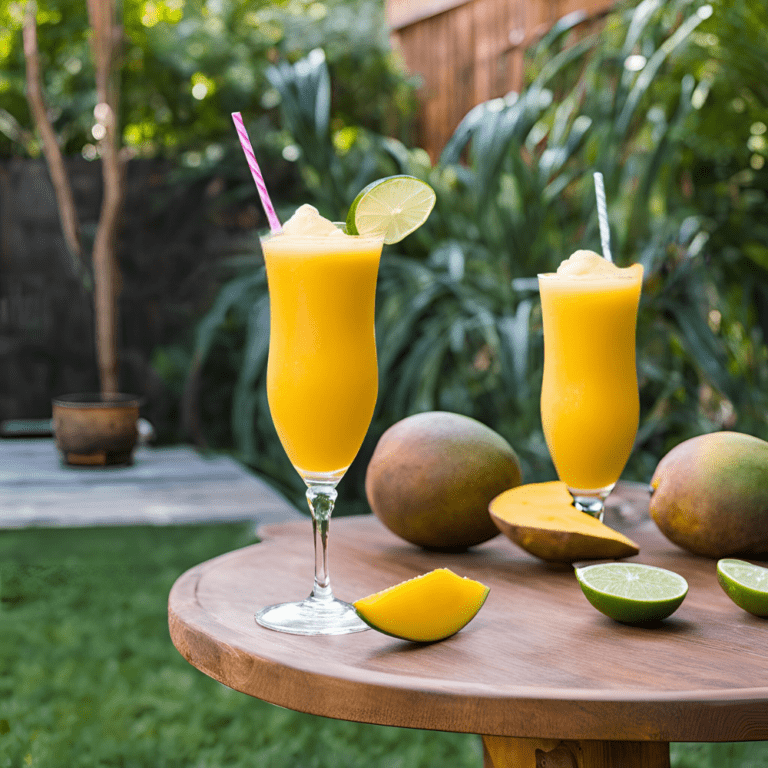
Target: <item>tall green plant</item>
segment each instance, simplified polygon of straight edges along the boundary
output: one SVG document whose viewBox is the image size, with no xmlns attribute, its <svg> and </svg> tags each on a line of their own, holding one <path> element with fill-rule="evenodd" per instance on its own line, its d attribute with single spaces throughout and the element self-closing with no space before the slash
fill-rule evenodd
<svg viewBox="0 0 768 768">
<path fill-rule="evenodd" d="M 332 127 L 332 84 L 326 55 L 322 49 L 316 48 L 294 64 L 282 61 L 266 70 L 266 77 L 279 95 L 282 124 L 295 148 L 302 179 L 309 194 L 324 214 L 332 219 L 344 219 L 351 200 L 366 184 L 378 176 L 394 172 L 394 160 L 387 161 L 389 147 L 398 143 L 359 126 L 349 127 L 335 132 Z"/>
<path fill-rule="evenodd" d="M 413 409 L 448 408 L 472 414 L 501 430 L 522 451 L 531 478 L 552 473 L 539 427 L 538 398 L 542 356 L 535 273 L 550 270 L 578 246 L 599 248 L 592 170 L 600 169 L 606 177 L 614 250 L 620 262 L 642 261 L 647 275 L 640 334 L 641 366 L 645 413 L 661 414 L 680 388 L 669 391 L 668 369 L 680 367 L 684 380 L 710 379 L 718 389 L 727 388 L 724 351 L 706 325 L 698 299 L 701 277 L 690 260 L 701 245 L 700 224 L 667 189 L 674 179 L 681 128 L 690 109 L 694 83 L 688 76 L 676 91 L 658 92 L 657 80 L 708 14 L 682 2 L 676 9 L 690 12 L 682 22 L 659 0 L 647 0 L 610 18 L 605 31 L 566 45 L 578 17 L 560 22 L 534 52 L 539 72 L 525 91 L 478 106 L 469 113 L 449 142 L 430 178 L 438 190 L 438 205 L 428 225 L 435 243 L 421 268 L 432 272 L 428 279 L 400 281 L 400 290 L 384 292 L 381 316 L 395 303 L 396 332 L 391 337 L 383 327 L 380 333 L 385 380 L 401 382 L 381 394 L 381 411 L 388 422 Z M 431 301 L 428 316 L 405 312 L 458 277 L 460 294 Z M 642 354 L 661 334 L 678 339 L 683 355 L 654 347 L 652 357 Z M 646 421 L 640 438 L 647 443 L 667 426 L 661 418 Z M 635 474 L 646 473 L 642 441 L 635 459 Z M 389 353 L 389 338 L 409 340 L 398 352 Z M 403 381 L 412 381 L 413 396 L 404 408 Z M 697 407 L 688 394 L 686 421 Z"/>
<path fill-rule="evenodd" d="M 642 262 L 646 274 L 637 337 L 643 420 L 627 476 L 646 480 L 663 451 L 684 437 L 724 426 L 727 407 L 733 410 L 732 427 L 766 400 L 745 386 L 742 368 L 761 382 L 767 374 L 763 341 L 737 343 L 717 331 L 713 313 L 723 312 L 722 291 L 709 264 L 714 230 L 689 187 L 693 151 L 686 132 L 701 108 L 702 73 L 689 65 L 693 55 L 702 56 L 702 29 L 727 8 L 725 0 L 714 6 L 690 0 L 644 0 L 611 13 L 601 31 L 578 37 L 578 16 L 561 20 L 531 55 L 532 83 L 521 92 L 477 106 L 463 120 L 433 167 L 419 151 L 367 133 L 347 153 L 317 148 L 318 137 L 329 140 L 315 100 L 297 100 L 294 112 L 284 96 L 284 123 L 303 152 L 307 186 L 322 206 L 348 204 L 363 181 L 390 168 L 423 177 L 437 190 L 437 205 L 426 225 L 399 246 L 385 250 L 380 273 L 377 325 L 381 387 L 372 429 L 344 488 L 361 500 L 365 465 L 378 435 L 396 420 L 416 411 L 444 409 L 473 415 L 503 433 L 520 453 L 528 481 L 554 476 L 541 431 L 538 403 L 543 357 L 536 273 L 551 270 L 579 246 L 600 250 L 592 173 L 600 169 L 606 180 L 613 250 L 618 263 Z M 314 67 L 280 67 L 281 92 L 299 91 L 309 77 L 322 82 L 322 60 L 315 54 Z M 243 387 L 256 386 L 262 374 L 253 368 Z M 749 369 L 750 353 L 763 362 Z M 368 166 L 359 164 L 360 152 L 367 154 Z"/>
</svg>

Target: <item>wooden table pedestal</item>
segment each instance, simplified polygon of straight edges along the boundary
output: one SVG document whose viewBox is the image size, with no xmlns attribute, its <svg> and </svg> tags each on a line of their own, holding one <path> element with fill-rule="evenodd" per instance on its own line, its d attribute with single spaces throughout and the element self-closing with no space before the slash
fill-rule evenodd
<svg viewBox="0 0 768 768">
<path fill-rule="evenodd" d="M 669 744 L 665 742 L 567 741 L 552 739 L 544 739 L 483 736 L 484 768 L 669 768 Z"/>
</svg>

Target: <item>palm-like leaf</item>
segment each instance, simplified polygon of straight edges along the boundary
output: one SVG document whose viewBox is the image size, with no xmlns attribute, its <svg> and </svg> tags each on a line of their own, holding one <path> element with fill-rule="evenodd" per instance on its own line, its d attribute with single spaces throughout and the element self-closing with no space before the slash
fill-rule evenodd
<svg viewBox="0 0 768 768">
<path fill-rule="evenodd" d="M 501 431 L 519 451 L 529 480 L 554 476 L 541 431 L 538 402 L 544 353 L 535 274 L 550 270 L 577 247 L 599 247 L 592 170 L 601 170 L 606 178 L 614 252 L 620 262 L 641 261 L 646 273 L 638 327 L 638 353 L 643 417 L 629 475 L 645 479 L 661 452 L 686 435 L 722 426 L 701 402 L 706 391 L 732 405 L 739 418 L 750 419 L 768 404 L 768 352 L 755 351 L 751 340 L 714 333 L 711 315 L 725 309 L 717 301 L 716 275 L 728 274 L 726 265 L 712 273 L 713 243 L 744 242 L 744 251 L 725 250 L 736 265 L 746 259 L 755 267 L 740 278 L 739 286 L 764 300 L 765 329 L 768 334 L 767 249 L 759 221 L 736 241 L 732 207 L 721 217 L 722 199 L 705 214 L 695 208 L 696 198 L 683 190 L 691 151 L 685 131 L 700 115 L 702 78 L 712 73 L 691 65 L 702 58 L 698 30 L 713 34 L 711 21 L 690 0 L 644 0 L 621 8 L 609 17 L 604 32 L 565 45 L 580 16 L 570 16 L 554 27 L 531 58 L 538 73 L 526 90 L 473 108 L 461 122 L 432 169 L 425 166 L 422 155 L 384 137 L 364 136 L 365 150 L 340 157 L 332 150 L 327 121 L 326 83 L 319 56 L 304 66 L 278 65 L 271 77 L 283 94 L 284 120 L 316 179 L 307 187 L 321 203 L 343 205 L 372 174 L 386 168 L 427 178 L 437 191 L 437 204 L 428 223 L 399 246 L 385 249 L 380 275 L 376 325 L 381 391 L 370 435 L 344 486 L 361 492 L 365 462 L 379 434 L 398 419 L 419 410 L 444 409 L 470 414 Z M 242 453 L 279 474 L 281 453 L 271 429 L 262 385 L 266 357 L 264 279 L 251 290 L 233 283 L 216 303 L 199 330 L 198 354 L 203 357 L 224 327 L 232 301 L 252 301 L 235 399 L 238 415 L 232 427 Z M 737 70 L 753 80 L 753 93 L 765 95 L 767 48 L 751 27 L 767 13 L 752 0 L 741 0 L 736 8 L 721 0 L 714 5 L 722 39 L 717 51 L 727 79 Z M 724 42 L 744 36 L 744 55 Z M 734 371 L 754 384 L 749 393 L 734 377 Z M 736 212 L 752 210 L 740 200 Z"/>
</svg>

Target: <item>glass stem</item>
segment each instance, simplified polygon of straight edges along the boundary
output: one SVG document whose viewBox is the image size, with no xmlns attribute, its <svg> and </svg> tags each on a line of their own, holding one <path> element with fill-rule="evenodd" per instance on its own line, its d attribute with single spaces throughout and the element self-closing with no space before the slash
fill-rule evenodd
<svg viewBox="0 0 768 768">
<path fill-rule="evenodd" d="M 337 492 L 334 487 L 327 485 L 314 485 L 309 485 L 306 495 L 312 515 L 313 522 L 315 557 L 315 573 L 312 597 L 319 601 L 328 602 L 333 600 L 328 564 L 328 540 L 330 519 L 337 496 Z"/>
<path fill-rule="evenodd" d="M 604 500 L 598 497 L 588 497 L 578 496 L 574 498 L 573 505 L 579 510 L 597 519 L 598 521 L 603 522 L 604 514 Z"/>
<path fill-rule="evenodd" d="M 579 510 L 596 518 L 603 523 L 605 501 L 615 486 L 615 482 L 611 484 L 594 490 L 583 490 L 568 486 L 568 490 L 573 499 L 573 505 Z"/>
</svg>

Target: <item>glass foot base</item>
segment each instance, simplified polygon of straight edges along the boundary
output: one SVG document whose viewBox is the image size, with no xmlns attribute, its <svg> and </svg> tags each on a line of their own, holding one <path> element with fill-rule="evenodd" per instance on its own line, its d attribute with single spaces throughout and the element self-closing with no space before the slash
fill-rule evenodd
<svg viewBox="0 0 768 768">
<path fill-rule="evenodd" d="M 269 606 L 256 613 L 255 618 L 258 624 L 272 630 L 301 635 L 339 635 L 357 632 L 369 629 L 368 625 L 359 618 L 354 608 L 349 604 L 334 598 L 330 600 L 319 600 L 311 596 L 303 601 Z"/>
</svg>

